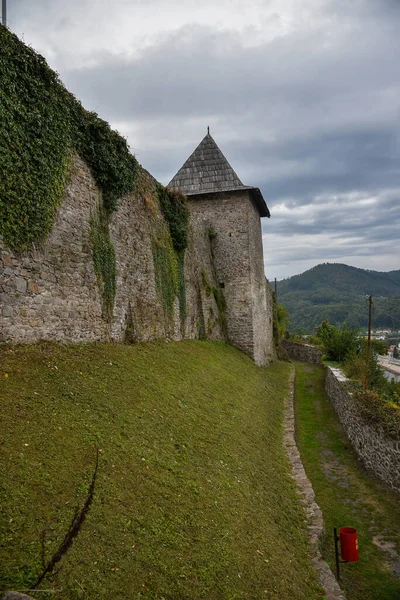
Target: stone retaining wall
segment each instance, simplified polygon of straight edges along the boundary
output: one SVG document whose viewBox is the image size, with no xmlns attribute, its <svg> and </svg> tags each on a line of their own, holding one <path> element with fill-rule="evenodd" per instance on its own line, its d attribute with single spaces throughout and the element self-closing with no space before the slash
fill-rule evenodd
<svg viewBox="0 0 400 600">
<path fill-rule="evenodd" d="M 400 440 L 393 440 L 380 431 L 377 425 L 371 426 L 360 416 L 351 394 L 344 389 L 343 384 L 347 379 L 340 370 L 332 367 L 326 367 L 325 388 L 348 438 L 362 463 L 386 484 L 395 491 L 400 493 Z"/>
<path fill-rule="evenodd" d="M 283 340 L 282 343 L 283 348 L 286 350 L 290 358 L 304 362 L 312 364 L 322 364 L 322 351 L 316 347 L 309 344 L 298 343 L 287 340 Z"/>
</svg>

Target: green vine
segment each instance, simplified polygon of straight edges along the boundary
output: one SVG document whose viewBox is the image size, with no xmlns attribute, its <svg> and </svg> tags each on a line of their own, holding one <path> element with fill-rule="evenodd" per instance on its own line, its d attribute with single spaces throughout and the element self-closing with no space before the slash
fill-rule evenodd
<svg viewBox="0 0 400 600">
<path fill-rule="evenodd" d="M 102 190 L 104 205 L 109 212 L 115 209 L 119 198 L 133 189 L 138 168 L 137 160 L 130 154 L 126 141 L 94 113 L 86 111 L 75 97 L 65 89 L 57 74 L 49 68 L 44 58 L 25 45 L 4 26 L 0 26 L 0 163 L 2 167 L 0 182 L 0 231 L 6 244 L 14 250 L 25 250 L 30 248 L 33 242 L 43 240 L 52 229 L 55 212 L 62 199 L 72 150 L 76 150 L 89 165 L 98 184 Z"/>
<path fill-rule="evenodd" d="M 182 328 L 183 328 L 186 317 L 186 287 L 184 269 L 185 251 L 180 251 L 177 255 L 178 277 L 178 289 L 179 309 Z"/>
<path fill-rule="evenodd" d="M 168 224 L 173 245 L 176 252 L 180 252 L 185 250 L 188 244 L 188 231 L 189 213 L 186 198 L 183 194 L 175 190 L 169 190 L 157 182 L 157 193 L 160 204 L 161 210 Z"/>
<path fill-rule="evenodd" d="M 112 319 L 116 288 L 116 265 L 115 250 L 109 235 L 109 214 L 102 206 L 96 215 L 92 216 L 90 223 L 90 230 L 93 247 L 93 258 L 95 271 L 99 287 L 102 297 L 102 310 L 103 318 L 110 323 Z"/>
<path fill-rule="evenodd" d="M 184 268 L 185 250 L 188 244 L 188 233 L 189 213 L 185 196 L 178 191 L 168 189 L 156 182 L 156 191 L 162 213 L 168 225 L 172 249 L 166 240 L 160 242 L 160 237 L 153 245 L 153 256 L 155 268 L 157 290 L 161 298 L 165 314 L 170 318 L 172 318 L 174 298 L 178 295 L 181 326 L 183 328 L 186 315 L 186 288 L 184 274 Z"/>
<path fill-rule="evenodd" d="M 169 237 L 165 236 L 160 236 L 155 240 L 153 240 L 152 248 L 155 276 L 156 289 L 161 300 L 165 316 L 170 319 L 173 317 L 174 300 L 178 292 L 178 265 L 177 258 L 171 243 Z"/>
<path fill-rule="evenodd" d="M 138 168 L 138 164 L 134 156 L 130 154 L 126 140 L 110 128 L 109 124 L 98 117 L 96 113 L 86 111 L 74 97 L 68 94 L 71 99 L 71 111 L 73 115 L 73 129 L 75 146 L 78 152 L 90 167 L 97 183 L 102 188 L 104 207 L 110 212 L 117 210 L 117 200 L 134 189 Z"/>
</svg>

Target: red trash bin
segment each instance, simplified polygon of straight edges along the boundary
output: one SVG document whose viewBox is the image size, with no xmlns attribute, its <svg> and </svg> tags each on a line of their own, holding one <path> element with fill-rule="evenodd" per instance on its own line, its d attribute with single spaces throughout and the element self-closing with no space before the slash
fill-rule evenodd
<svg viewBox="0 0 400 600">
<path fill-rule="evenodd" d="M 343 561 L 350 562 L 357 562 L 359 559 L 358 538 L 357 529 L 350 527 L 342 527 L 339 531 L 340 544 L 341 548 L 341 557 Z"/>
</svg>

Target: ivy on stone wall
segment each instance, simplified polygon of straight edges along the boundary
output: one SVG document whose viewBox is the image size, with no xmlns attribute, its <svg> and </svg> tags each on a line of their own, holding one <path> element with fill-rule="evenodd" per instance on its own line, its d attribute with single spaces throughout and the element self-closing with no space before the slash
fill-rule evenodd
<svg viewBox="0 0 400 600">
<path fill-rule="evenodd" d="M 171 249 L 169 240 L 158 238 L 153 245 L 153 255 L 156 278 L 156 286 L 162 301 L 163 307 L 167 316 L 172 318 L 174 297 L 178 295 L 181 326 L 183 328 L 186 315 L 186 289 L 184 273 L 184 267 L 185 251 L 188 244 L 188 233 L 189 213 L 185 196 L 178 191 L 168 189 L 157 182 L 156 191 L 162 213 L 168 225 L 172 247 Z"/>
<path fill-rule="evenodd" d="M 55 73 L 48 68 L 43 58 L 24 45 L 4 27 L 0 25 L 0 162 L 2 171 L 0 179 L 0 231 L 9 247 L 26 249 L 33 241 L 44 237 L 51 229 L 55 210 L 63 191 L 70 151 L 70 131 L 69 114 L 65 111 L 63 96 L 60 92 L 61 86 Z"/>
<path fill-rule="evenodd" d="M 184 327 L 184 323 L 186 318 L 186 287 L 184 269 L 185 251 L 183 250 L 177 253 L 178 281 L 178 289 L 179 309 L 182 329 Z"/>
<path fill-rule="evenodd" d="M 134 156 L 130 154 L 126 140 L 110 128 L 109 124 L 98 117 L 96 113 L 86 111 L 72 96 L 74 101 L 71 105 L 73 112 L 73 126 L 75 147 L 80 155 L 90 167 L 97 183 L 102 190 L 104 206 L 109 213 L 117 209 L 117 200 L 127 193 L 133 190 L 139 166 Z"/>
<path fill-rule="evenodd" d="M 160 204 L 161 210 L 168 224 L 174 249 L 178 252 L 184 251 L 188 244 L 188 233 L 189 211 L 188 212 L 186 197 L 178 191 L 166 188 L 160 184 L 157 184 L 157 193 Z"/>
<path fill-rule="evenodd" d="M 15 251 L 30 249 L 33 243 L 43 241 L 51 230 L 57 208 L 62 200 L 72 152 L 76 151 L 88 164 L 102 193 L 102 207 L 91 221 L 91 235 L 95 270 L 103 300 L 103 316 L 111 321 L 115 294 L 116 265 L 114 249 L 109 236 L 108 222 L 110 213 L 117 208 L 117 200 L 134 188 L 140 168 L 136 160 L 130 153 L 126 141 L 94 113 L 86 111 L 75 97 L 65 89 L 57 74 L 49 68 L 44 58 L 25 45 L 5 27 L 0 26 L 0 162 L 2 169 L 0 180 L 0 231 L 6 244 Z M 152 244 L 157 286 L 166 315 L 172 316 L 174 299 L 178 297 L 182 325 L 186 316 L 186 295 L 184 273 L 184 260 L 188 239 L 189 213 L 185 196 L 177 191 L 168 189 L 157 183 L 155 191 L 170 234 Z"/>
<path fill-rule="evenodd" d="M 173 311 L 175 298 L 178 293 L 179 288 L 178 277 L 178 263 L 176 254 L 172 246 L 169 236 L 160 235 L 152 242 L 152 248 L 156 288 L 162 304 L 165 316 L 170 319 L 173 317 Z"/>
<path fill-rule="evenodd" d="M 99 207 L 97 214 L 93 215 L 90 222 L 90 231 L 93 247 L 93 258 L 95 271 L 99 287 L 102 297 L 102 315 L 104 319 L 110 323 L 112 319 L 114 303 L 116 291 L 116 263 L 115 250 L 109 235 L 109 212 L 103 207 Z"/>
<path fill-rule="evenodd" d="M 114 131 L 94 113 L 87 112 L 77 100 L 64 87 L 56 73 L 49 68 L 44 58 L 25 45 L 4 26 L 0 26 L 0 162 L 2 170 L 0 181 L 0 231 L 7 245 L 14 250 L 24 250 L 30 248 L 33 242 L 43 240 L 52 228 L 55 212 L 62 199 L 71 153 L 74 148 L 89 165 L 98 184 L 102 189 L 105 208 L 109 211 L 115 210 L 117 199 L 133 189 L 138 165 L 136 159 L 130 154 L 126 141 Z"/>
</svg>

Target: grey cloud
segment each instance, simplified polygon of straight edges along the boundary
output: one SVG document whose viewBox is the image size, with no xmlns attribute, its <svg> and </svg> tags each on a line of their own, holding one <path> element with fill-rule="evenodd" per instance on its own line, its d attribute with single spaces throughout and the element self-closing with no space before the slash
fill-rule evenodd
<svg viewBox="0 0 400 600">
<path fill-rule="evenodd" d="M 290 142 L 256 143 L 253 148 L 249 147 L 246 163 L 252 163 L 259 172 L 254 184 L 262 188 L 267 197 L 273 202 L 279 198 L 296 196 L 301 204 L 303 198 L 308 198 L 323 193 L 348 191 L 362 189 L 379 189 L 392 183 L 400 185 L 400 149 L 397 132 L 389 128 L 367 128 L 363 131 L 335 132 L 309 138 L 295 139 Z M 263 177 L 263 164 L 266 172 Z M 308 164 L 312 167 L 304 170 Z"/>
<path fill-rule="evenodd" d="M 118 126 L 145 167 L 163 182 L 168 182 L 200 140 L 207 124 L 214 124 L 212 133 L 243 182 L 260 187 L 271 209 L 272 219 L 262 224 L 268 249 L 266 261 L 298 262 L 313 258 L 317 262 L 346 256 L 365 257 L 370 252 L 377 256 L 387 257 L 399 237 L 400 163 L 400 38 L 398 34 L 400 11 L 399 0 L 353 0 L 349 2 L 332 0 L 316 3 L 323 18 L 317 28 L 292 33 L 255 46 L 244 46 L 240 33 L 193 25 L 163 36 L 154 45 L 131 57 L 96 51 L 90 67 L 68 66 L 68 53 L 53 55 L 53 62 L 60 67 L 62 79 L 87 107 Z M 53 1 L 51 11 L 52 24 L 62 29 L 70 27 L 69 17 L 62 17 L 61 2 Z M 297 251 L 286 245 L 281 249 L 277 240 L 292 237 Z M 31 8 L 29 13 L 35 32 L 41 30 Z M 274 208 L 283 204 L 290 210 L 274 214 Z M 16 3 L 21 13 L 30 3 L 20 1 Z M 322 241 L 317 248 L 312 245 L 313 235 Z M 363 201 L 372 197 L 378 198 L 373 205 Z M 268 247 L 269 239 L 276 247 Z M 83 6 L 93 4 L 85 0 Z"/>
<path fill-rule="evenodd" d="M 386 198 L 383 191 L 374 199 L 361 198 L 356 199 L 346 194 L 338 201 L 333 197 L 319 198 L 319 204 L 305 205 L 306 212 L 299 207 L 294 207 L 283 214 L 274 215 L 273 208 L 271 223 L 264 221 L 262 230 L 266 233 L 271 232 L 283 235 L 299 235 L 319 233 L 328 234 L 339 239 L 344 235 L 349 235 L 380 239 L 397 241 L 400 229 L 400 212 L 398 208 L 400 199 L 400 186 L 394 198 Z"/>
<path fill-rule="evenodd" d="M 194 114 L 206 114 L 210 111 L 234 114 L 256 110 L 262 123 L 277 132 L 291 132 L 286 125 L 292 125 L 295 131 L 308 123 L 295 123 L 297 117 L 319 122 L 325 115 L 340 122 L 340 114 L 336 114 L 335 108 L 342 109 L 341 100 L 345 100 L 349 111 L 356 103 L 358 112 L 368 108 L 369 99 L 375 89 L 391 89 L 395 80 L 399 88 L 395 57 L 400 52 L 400 41 L 395 30 L 390 37 L 385 31 L 378 32 L 376 47 L 363 38 L 353 39 L 353 34 L 326 49 L 321 49 L 321 37 L 295 35 L 252 48 L 243 48 L 238 34 L 227 32 L 222 34 L 205 27 L 191 27 L 174 34 L 159 45 L 148 49 L 139 58 L 129 59 L 105 54 L 96 57 L 98 65 L 64 73 L 70 88 L 86 91 L 87 101 L 100 103 L 110 118 L 147 118 L 157 115 L 179 115 L 184 118 Z M 372 111 L 379 119 L 390 99 L 381 98 L 382 107 L 373 99 L 376 106 Z M 390 54 L 394 60 L 387 60 Z"/>
</svg>

